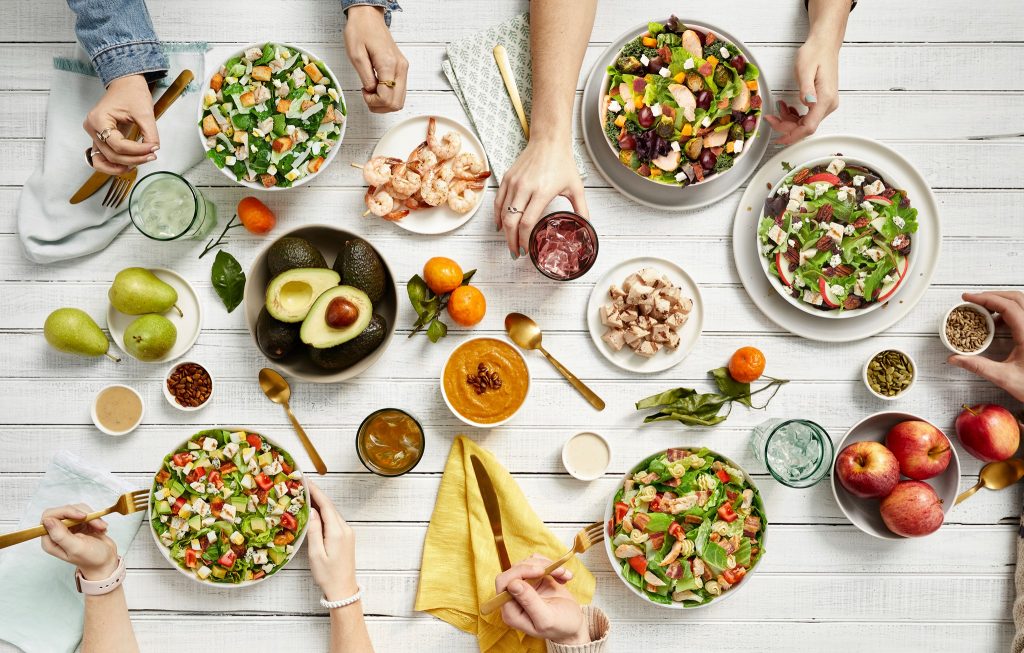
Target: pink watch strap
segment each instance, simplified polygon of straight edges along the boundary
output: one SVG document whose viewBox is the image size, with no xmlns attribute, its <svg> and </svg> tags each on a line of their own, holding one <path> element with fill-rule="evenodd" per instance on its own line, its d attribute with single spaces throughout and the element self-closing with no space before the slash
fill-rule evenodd
<svg viewBox="0 0 1024 653">
<path fill-rule="evenodd" d="M 126 569 L 123 557 L 119 556 L 117 567 L 110 577 L 95 581 L 91 581 L 84 578 L 80 569 L 76 569 L 75 577 L 77 590 L 84 595 L 95 596 L 106 594 L 112 592 L 122 584 L 126 573 Z"/>
</svg>

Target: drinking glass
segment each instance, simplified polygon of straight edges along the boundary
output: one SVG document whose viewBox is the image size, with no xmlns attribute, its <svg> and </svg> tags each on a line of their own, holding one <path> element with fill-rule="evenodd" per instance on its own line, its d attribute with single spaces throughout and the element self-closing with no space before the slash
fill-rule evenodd
<svg viewBox="0 0 1024 653">
<path fill-rule="evenodd" d="M 359 459 L 368 470 L 378 475 L 389 477 L 400 476 L 412 470 L 422 458 L 425 440 L 422 428 L 418 421 L 408 413 L 399 409 L 385 408 L 373 412 L 364 419 L 356 434 L 356 448 Z"/>
<path fill-rule="evenodd" d="M 598 240 L 596 232 L 590 223 L 580 215 L 569 211 L 557 211 L 543 217 L 532 229 L 529 241 L 529 255 L 537 270 L 549 278 L 561 281 L 571 280 L 581 277 L 593 266 L 598 254 Z"/>
<path fill-rule="evenodd" d="M 772 476 L 781 483 L 791 488 L 804 488 L 812 486 L 821 480 L 829 471 L 833 455 L 833 444 L 827 432 L 819 425 L 808 420 L 796 419 L 771 419 L 755 427 L 751 440 L 751 449 L 756 459 L 767 467 Z"/>
<path fill-rule="evenodd" d="M 202 196 L 199 190 L 181 176 L 170 171 L 159 171 L 147 175 L 138 181 L 133 188 L 129 200 L 129 212 L 131 220 L 137 229 L 152 240 L 169 241 L 180 239 L 200 239 L 206 236 L 217 223 L 216 207 Z"/>
</svg>

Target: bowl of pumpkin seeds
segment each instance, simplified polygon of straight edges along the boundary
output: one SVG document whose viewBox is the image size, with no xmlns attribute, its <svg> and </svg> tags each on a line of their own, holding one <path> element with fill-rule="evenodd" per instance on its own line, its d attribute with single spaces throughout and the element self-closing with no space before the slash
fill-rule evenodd
<svg viewBox="0 0 1024 653">
<path fill-rule="evenodd" d="M 864 366 L 862 376 L 865 385 L 871 394 L 880 399 L 887 400 L 894 400 L 909 391 L 917 379 L 917 369 L 916 364 L 911 356 L 905 352 L 894 349 L 886 349 L 878 352 L 868 359 Z"/>
</svg>

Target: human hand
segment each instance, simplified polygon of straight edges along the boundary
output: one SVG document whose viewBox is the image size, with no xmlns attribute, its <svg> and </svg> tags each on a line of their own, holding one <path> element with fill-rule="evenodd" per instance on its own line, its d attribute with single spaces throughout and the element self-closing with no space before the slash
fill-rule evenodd
<svg viewBox="0 0 1024 653">
<path fill-rule="evenodd" d="M 113 175 L 120 175 L 132 168 L 156 158 L 155 152 L 159 149 L 159 140 L 153 106 L 153 99 L 144 75 L 138 74 L 115 79 L 109 85 L 105 94 L 85 118 L 83 128 L 93 141 L 92 165 L 98 171 Z M 128 131 L 127 127 L 133 123 L 139 125 L 143 140 L 138 142 L 127 139 L 121 130 Z M 99 137 L 106 130 L 110 130 L 104 143 Z"/>
<path fill-rule="evenodd" d="M 563 585 L 574 577 L 570 571 L 561 567 L 548 576 L 544 576 L 544 570 L 552 561 L 536 554 L 529 558 L 518 563 L 496 577 L 495 586 L 497 594 L 508 589 L 513 598 L 502 606 L 502 618 L 505 624 L 531 636 L 549 640 L 555 643 L 573 645 L 590 643 L 588 626 L 578 603 Z M 543 577 L 540 583 L 535 589 L 525 580 Z"/>
<path fill-rule="evenodd" d="M 818 39 L 811 36 L 798 51 L 795 64 L 795 70 L 798 83 L 801 103 L 810 109 L 803 116 L 794 108 L 782 101 L 778 102 L 779 115 L 765 115 L 765 119 L 780 136 L 775 142 L 782 145 L 790 145 L 814 133 L 824 119 L 838 108 L 838 64 L 840 43 L 836 44 L 825 39 Z"/>
<path fill-rule="evenodd" d="M 397 111 L 403 108 L 406 94 L 408 62 L 396 44 L 385 22 L 383 8 L 366 5 L 358 5 L 348 9 L 346 26 L 344 31 L 346 51 L 361 81 L 363 99 L 372 113 L 385 113 Z"/>
<path fill-rule="evenodd" d="M 100 580 L 110 577 L 118 567 L 117 544 L 106 534 L 107 524 L 103 519 L 97 519 L 69 528 L 62 523 L 62 519 L 82 519 L 92 510 L 85 503 L 51 508 L 42 513 L 41 522 L 49 533 L 41 538 L 42 549 L 49 554 L 77 566 L 87 580 Z"/>
<path fill-rule="evenodd" d="M 949 363 L 983 377 L 1006 391 L 1019 401 L 1024 402 L 1024 293 L 1017 291 L 992 291 L 977 294 L 966 293 L 962 296 L 965 301 L 976 303 L 998 314 L 1000 319 L 1009 328 L 1015 345 L 1004 361 L 997 361 L 980 356 L 951 355 L 948 360 Z"/>
<path fill-rule="evenodd" d="M 308 528 L 308 550 L 312 575 L 328 601 L 336 601 L 348 598 L 356 594 L 359 590 L 356 580 L 355 549 L 355 536 L 353 530 L 337 511 L 333 504 L 323 491 L 313 483 L 307 480 L 314 506 L 310 506 L 310 516 Z"/>
<path fill-rule="evenodd" d="M 538 139 L 530 141 L 511 168 L 505 174 L 495 197 L 494 210 L 496 228 L 504 231 L 512 258 L 516 259 L 529 248 L 529 237 L 532 229 L 540 219 L 549 203 L 557 196 L 566 197 L 571 203 L 575 212 L 590 220 L 582 181 L 578 173 L 569 140 L 558 142 Z M 509 208 L 518 209 L 513 212 Z"/>
</svg>

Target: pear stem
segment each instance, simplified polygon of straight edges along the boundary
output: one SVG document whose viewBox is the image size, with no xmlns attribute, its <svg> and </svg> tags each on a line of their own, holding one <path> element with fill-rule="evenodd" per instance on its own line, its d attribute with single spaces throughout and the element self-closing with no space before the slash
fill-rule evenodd
<svg viewBox="0 0 1024 653">
<path fill-rule="evenodd" d="M 174 304 L 173 307 L 177 312 L 179 315 L 179 317 L 183 317 L 183 313 L 181 309 L 176 305 L 178 304 Z"/>
<path fill-rule="evenodd" d="M 121 360 L 120 358 L 112 354 L 108 351 L 103 354 L 115 362 L 119 363 Z"/>
</svg>

